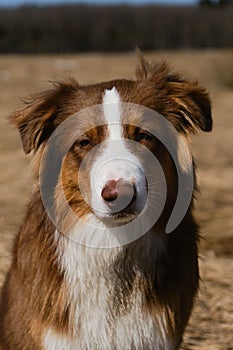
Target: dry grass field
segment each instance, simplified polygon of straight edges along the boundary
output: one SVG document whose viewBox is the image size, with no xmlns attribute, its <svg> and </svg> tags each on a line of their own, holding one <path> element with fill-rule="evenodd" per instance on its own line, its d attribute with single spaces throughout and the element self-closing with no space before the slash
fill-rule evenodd
<svg viewBox="0 0 233 350">
<path fill-rule="evenodd" d="M 194 137 L 193 150 L 198 166 L 198 180 L 200 192 L 196 206 L 196 214 L 202 226 L 202 239 L 200 248 L 201 286 L 192 317 L 184 337 L 183 349 L 195 350 L 233 350 L 233 179 L 233 51 L 211 51 L 195 52 L 188 52 L 150 53 L 146 54 L 147 58 L 167 58 L 178 72 L 183 72 L 187 77 L 198 78 L 199 82 L 208 88 L 211 94 L 213 106 L 214 131 L 208 135 L 203 133 Z M 134 72 L 135 55 L 133 53 L 115 55 L 85 54 L 73 56 L 0 56 L 0 208 L 0 287 L 2 283 L 10 261 L 10 252 L 13 238 L 22 220 L 31 186 L 29 168 L 30 157 L 25 157 L 21 148 L 18 132 L 8 122 L 7 117 L 12 111 L 21 106 L 20 99 L 32 93 L 47 89 L 51 80 L 59 80 L 69 75 L 74 76 L 81 82 L 87 83 L 121 77 L 132 77 Z"/>
</svg>

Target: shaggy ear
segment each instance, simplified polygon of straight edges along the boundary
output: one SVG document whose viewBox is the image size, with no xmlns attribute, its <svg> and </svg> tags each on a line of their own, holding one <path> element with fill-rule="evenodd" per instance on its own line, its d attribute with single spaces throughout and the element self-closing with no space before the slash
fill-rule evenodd
<svg viewBox="0 0 233 350">
<path fill-rule="evenodd" d="M 29 101 L 27 101 L 27 107 L 21 110 L 14 113 L 11 117 L 12 122 L 14 123 L 19 130 L 23 147 L 26 154 L 30 153 L 33 149 L 36 151 L 41 143 L 42 141 L 42 136 L 44 133 L 48 133 L 48 121 L 55 113 L 55 106 L 53 106 L 49 103 L 51 99 L 52 94 L 53 93 L 49 91 L 40 96 L 35 97 Z"/>
<path fill-rule="evenodd" d="M 208 132 L 212 130 L 211 104 L 208 92 L 203 88 L 196 83 L 184 81 L 185 82 L 173 83 L 170 84 L 174 92 L 172 95 L 173 102 L 177 105 L 177 114 L 181 119 L 183 123 L 184 127 L 186 126 L 188 130 L 194 132 L 198 129 Z"/>
<path fill-rule="evenodd" d="M 12 122 L 14 123 L 19 130 L 22 142 L 23 148 L 26 154 L 30 153 L 33 149 L 36 151 L 42 142 L 44 137 L 49 134 L 53 131 L 50 127 L 50 121 L 52 117 L 56 115 L 56 107 L 54 99 L 55 97 L 54 91 L 48 91 L 40 95 L 35 96 L 25 103 L 28 105 L 23 109 L 14 113 L 11 117 Z"/>
<path fill-rule="evenodd" d="M 212 131 L 211 105 L 209 95 L 207 91 L 196 83 L 183 79 L 179 74 L 173 73 L 172 74 L 170 65 L 164 61 L 149 63 L 143 56 L 140 50 L 137 50 L 138 58 L 135 75 L 136 75 L 136 80 L 155 84 L 155 88 L 159 89 L 160 94 L 164 93 L 163 99 L 164 98 L 171 102 L 170 113 L 168 117 L 177 129 L 194 132 L 198 128 L 204 131 Z"/>
<path fill-rule="evenodd" d="M 30 153 L 32 150 L 37 151 L 42 142 L 49 138 L 56 127 L 56 118 L 60 109 L 60 106 L 65 97 L 72 91 L 77 88 L 78 83 L 74 82 L 69 82 L 71 83 L 54 84 L 54 89 L 45 92 L 41 94 L 35 96 L 25 103 L 28 105 L 23 109 L 14 113 L 10 118 L 14 125 L 19 129 L 22 142 L 23 148 L 26 154 Z"/>
</svg>

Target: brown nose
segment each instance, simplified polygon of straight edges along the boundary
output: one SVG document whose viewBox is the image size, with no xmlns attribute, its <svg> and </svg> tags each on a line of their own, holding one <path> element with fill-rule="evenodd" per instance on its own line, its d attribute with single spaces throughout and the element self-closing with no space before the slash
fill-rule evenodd
<svg viewBox="0 0 233 350">
<path fill-rule="evenodd" d="M 124 207 L 128 206 L 135 198 L 136 191 L 134 185 L 127 181 L 123 179 L 118 179 L 120 180 L 109 180 L 105 185 L 101 193 L 102 198 L 103 198 L 107 205 L 111 207 L 115 206 Z"/>
<path fill-rule="evenodd" d="M 117 199 L 118 195 L 117 186 L 117 181 L 115 180 L 109 180 L 105 185 L 101 193 L 102 198 L 106 201 L 109 202 L 111 202 Z"/>
</svg>

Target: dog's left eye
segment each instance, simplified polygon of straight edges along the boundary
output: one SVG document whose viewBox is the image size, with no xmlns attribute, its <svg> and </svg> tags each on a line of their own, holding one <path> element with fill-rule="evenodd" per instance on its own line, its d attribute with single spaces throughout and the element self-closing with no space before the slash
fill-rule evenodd
<svg viewBox="0 0 233 350">
<path fill-rule="evenodd" d="M 149 134 L 144 132 L 141 132 L 136 135 L 136 139 L 138 142 L 142 140 L 149 141 L 152 139 L 152 135 Z"/>
<path fill-rule="evenodd" d="M 86 138 L 87 139 L 84 139 L 79 142 L 79 146 L 84 147 L 82 148 L 89 146 L 90 144 L 90 140 Z"/>
</svg>

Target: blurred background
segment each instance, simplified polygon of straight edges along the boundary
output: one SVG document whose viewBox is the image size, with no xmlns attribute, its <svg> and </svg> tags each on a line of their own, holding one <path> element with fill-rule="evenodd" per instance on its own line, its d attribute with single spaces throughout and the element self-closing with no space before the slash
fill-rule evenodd
<svg viewBox="0 0 233 350">
<path fill-rule="evenodd" d="M 63 2 L 53 0 L 47 1 L 39 0 L 35 1 L 17 0 L 0 1 L 2 5 L 0 13 L 0 52 L 5 53 L 69 53 L 101 51 L 108 52 L 119 52 L 133 50 L 137 45 L 143 50 L 186 49 L 212 49 L 231 48 L 233 44 L 233 8 L 231 0 L 202 0 L 198 1 L 191 0 L 181 3 L 175 0 L 157 2 L 144 0 L 124 1 L 120 0 L 108 1 L 99 0 L 86 2 L 71 1 Z"/>
<path fill-rule="evenodd" d="M 208 134 L 201 133 L 193 138 L 193 152 L 198 165 L 197 175 L 200 192 L 197 196 L 196 215 L 201 225 L 200 264 L 202 278 L 200 291 L 190 323 L 185 334 L 183 349 L 190 350 L 233 350 L 233 344 L 233 166 L 233 0 L 182 0 L 151 1 L 147 0 L 84 1 L 36 0 L 0 0 L 0 194 L 0 288 L 10 262 L 12 241 L 22 221 L 31 189 L 31 181 L 29 169 L 30 157 L 23 154 L 18 133 L 9 123 L 8 116 L 16 109 L 22 106 L 21 100 L 33 93 L 51 88 L 49 81 L 60 80 L 72 75 L 82 83 L 88 83 L 117 78 L 133 78 L 136 59 L 135 47 L 140 47 L 148 60 L 165 59 L 169 61 L 176 71 L 191 79 L 196 79 L 209 90 L 212 102 L 214 125 L 214 131 Z"/>
</svg>

